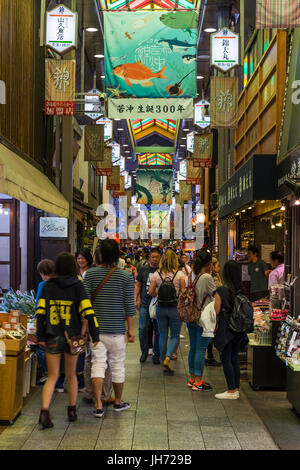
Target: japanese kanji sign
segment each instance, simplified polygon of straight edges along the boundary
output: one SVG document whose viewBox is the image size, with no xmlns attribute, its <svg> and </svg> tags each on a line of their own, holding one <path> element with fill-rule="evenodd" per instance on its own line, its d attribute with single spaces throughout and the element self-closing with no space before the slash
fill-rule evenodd
<svg viewBox="0 0 300 470">
<path fill-rule="evenodd" d="M 136 181 L 137 203 L 140 204 L 161 204 L 172 205 L 172 194 L 173 170 L 137 170 L 136 175 Z"/>
<path fill-rule="evenodd" d="M 87 101 L 89 102 L 85 104 L 85 114 L 93 120 L 98 120 L 104 113 L 104 102 L 101 103 L 100 98 L 100 94 L 102 94 L 103 93 L 96 89 L 92 89 L 85 95 L 85 99 L 86 103 Z"/>
<path fill-rule="evenodd" d="M 103 152 L 103 161 L 97 161 L 96 165 L 96 176 L 111 176 L 112 174 L 112 148 L 110 147 L 104 147 Z"/>
<path fill-rule="evenodd" d="M 225 27 L 215 33 L 211 34 L 211 65 L 217 68 L 223 72 L 227 72 L 239 64 L 239 35 L 233 32 Z"/>
<path fill-rule="evenodd" d="M 218 77 L 211 77 L 211 127 L 214 128 L 223 127 L 232 128 L 237 127 L 238 109 L 237 101 L 238 99 L 238 77 L 226 77 L 220 76 Z"/>
<path fill-rule="evenodd" d="M 192 119 L 194 114 L 193 105 L 193 99 L 176 98 L 162 99 L 117 99 L 109 98 L 108 103 L 108 117 L 112 119 L 148 119 L 152 118 L 159 119 L 170 119 L 170 115 L 174 119 Z"/>
<path fill-rule="evenodd" d="M 62 4 L 50 11 L 47 11 L 46 16 L 46 46 L 50 47 L 58 53 L 62 55 L 77 46 L 77 23 L 78 17 L 76 12 L 74 12 Z"/>
<path fill-rule="evenodd" d="M 113 124 L 111 120 L 107 118 L 103 117 L 99 119 L 96 122 L 97 125 L 104 125 L 104 141 L 106 142 L 108 140 L 112 139 Z"/>
<path fill-rule="evenodd" d="M 189 185 L 198 185 L 202 183 L 201 172 L 201 168 L 197 167 L 194 167 L 193 160 L 194 159 L 187 159 L 187 175 L 186 184 Z"/>
<path fill-rule="evenodd" d="M 85 125 L 85 148 L 84 157 L 85 161 L 104 161 L 104 130 L 103 126 L 91 125 Z"/>
<path fill-rule="evenodd" d="M 46 59 L 45 64 L 45 115 L 75 115 L 75 87 L 76 65 L 76 60 L 60 60 Z"/>
<path fill-rule="evenodd" d="M 197 61 L 198 16 L 197 11 L 172 11 L 168 12 L 154 11 L 119 12 L 104 12 L 105 76 L 106 91 L 114 93 L 114 89 L 121 89 L 126 97 L 145 98 L 167 98 L 179 96 L 186 97 L 197 97 L 196 79 Z"/>
<path fill-rule="evenodd" d="M 198 126 L 204 129 L 210 126 L 210 103 L 205 100 L 202 100 L 195 104 L 194 109 L 194 123 Z"/>
<path fill-rule="evenodd" d="M 195 133 L 193 132 L 186 134 L 187 142 L 187 151 L 192 152 L 193 154 L 194 148 L 194 139 Z"/>
<path fill-rule="evenodd" d="M 106 188 L 107 190 L 120 191 L 121 188 L 120 183 L 120 166 L 113 166 L 112 169 L 112 175 L 107 177 L 107 183 Z"/>
<path fill-rule="evenodd" d="M 195 135 L 194 145 L 193 166 L 197 167 L 212 168 L 213 143 L 213 133 L 208 133 L 206 134 L 199 134 Z"/>
<path fill-rule="evenodd" d="M 296 28 L 300 27 L 300 0 L 256 0 L 256 29 L 272 28 L 277 29 Z"/>
<path fill-rule="evenodd" d="M 181 204 L 182 204 L 191 200 L 191 185 L 186 183 L 188 182 L 184 180 L 181 180 L 179 183 L 180 187 L 180 191 L 179 195 Z"/>
</svg>

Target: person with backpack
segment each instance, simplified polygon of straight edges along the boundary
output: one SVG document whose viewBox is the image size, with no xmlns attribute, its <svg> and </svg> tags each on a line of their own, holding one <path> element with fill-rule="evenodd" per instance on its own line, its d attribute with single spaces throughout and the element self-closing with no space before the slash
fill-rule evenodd
<svg viewBox="0 0 300 470">
<path fill-rule="evenodd" d="M 183 272 L 179 270 L 179 266 L 178 259 L 175 252 L 171 249 L 167 249 L 161 258 L 158 271 L 153 274 L 150 285 L 149 291 L 149 295 L 158 298 L 156 315 L 158 323 L 159 333 L 159 339 L 160 357 L 163 362 L 163 370 L 172 374 L 175 372 L 170 365 L 170 361 L 178 346 L 181 325 L 181 321 L 178 314 L 177 305 L 178 293 L 185 289 L 185 276 Z M 170 340 L 168 345 L 168 338 L 170 328 Z"/>
<path fill-rule="evenodd" d="M 215 346 L 219 351 L 228 388 L 225 392 L 214 395 L 218 399 L 239 399 L 240 375 L 240 368 L 238 356 L 242 343 L 247 344 L 248 340 L 247 333 L 253 332 L 253 310 L 252 305 L 243 292 L 240 264 L 232 260 L 225 263 L 223 270 L 223 279 L 224 285 L 218 288 L 216 292 L 214 308 L 218 319 L 218 324 L 214 340 Z"/>
<path fill-rule="evenodd" d="M 205 363 L 205 354 L 211 337 L 202 337 L 203 329 L 198 323 L 203 309 L 212 301 L 216 288 L 212 277 L 210 273 L 211 269 L 211 254 L 205 250 L 200 250 L 195 261 L 193 273 L 189 276 L 189 285 L 184 293 L 180 295 L 178 307 L 181 319 L 187 322 L 187 326 L 190 340 L 190 349 L 188 358 L 190 378 L 187 385 L 194 391 L 208 391 L 213 389 L 209 384 L 204 382 L 203 378 L 203 374 Z"/>
</svg>

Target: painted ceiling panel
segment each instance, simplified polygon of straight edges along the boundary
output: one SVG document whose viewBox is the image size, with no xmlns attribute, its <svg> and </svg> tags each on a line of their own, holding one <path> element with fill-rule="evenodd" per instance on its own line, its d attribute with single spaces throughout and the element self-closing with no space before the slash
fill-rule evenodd
<svg viewBox="0 0 300 470">
<path fill-rule="evenodd" d="M 139 165 L 143 166 L 148 165 L 154 166 L 163 165 L 172 165 L 172 156 L 171 154 L 151 153 L 143 153 L 145 154 L 140 154 L 138 155 L 138 159 Z"/>
</svg>

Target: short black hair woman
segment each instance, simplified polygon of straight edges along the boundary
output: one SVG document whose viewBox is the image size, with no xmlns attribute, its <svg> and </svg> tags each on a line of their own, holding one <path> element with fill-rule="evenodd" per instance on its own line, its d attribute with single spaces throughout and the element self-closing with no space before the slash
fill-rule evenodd
<svg viewBox="0 0 300 470">
<path fill-rule="evenodd" d="M 83 279 L 87 270 L 93 265 L 93 258 L 91 253 L 87 248 L 83 248 L 78 251 L 75 256 L 79 269 L 79 274 L 81 277 Z"/>
<path fill-rule="evenodd" d="M 59 376 L 61 356 L 64 353 L 66 374 L 68 381 L 68 392 L 69 396 L 68 417 L 70 422 L 77 420 L 76 405 L 78 386 L 76 374 L 77 355 L 71 355 L 66 336 L 72 337 L 85 334 L 88 322 L 89 332 L 94 343 L 98 344 L 99 338 L 98 325 L 95 314 L 82 282 L 77 278 L 77 265 L 74 256 L 68 253 L 62 253 L 57 257 L 55 265 L 55 276 L 45 283 L 36 309 L 37 327 L 37 335 L 39 344 L 45 348 L 48 373 L 48 378 L 43 388 L 42 405 L 39 422 L 43 429 L 53 427 L 49 412 L 49 407 L 57 380 Z"/>
<path fill-rule="evenodd" d="M 225 263 L 222 276 L 224 285 L 219 287 L 216 292 L 214 309 L 218 317 L 218 326 L 214 341 L 215 345 L 219 351 L 227 384 L 228 390 L 223 393 L 216 394 L 214 398 L 221 399 L 239 399 L 240 375 L 240 368 L 238 354 L 241 348 L 242 343 L 246 344 L 248 340 L 246 333 L 234 333 L 229 327 L 226 318 L 233 312 L 235 297 L 238 293 L 243 293 L 243 290 L 240 265 L 235 261 L 232 260 Z"/>
</svg>

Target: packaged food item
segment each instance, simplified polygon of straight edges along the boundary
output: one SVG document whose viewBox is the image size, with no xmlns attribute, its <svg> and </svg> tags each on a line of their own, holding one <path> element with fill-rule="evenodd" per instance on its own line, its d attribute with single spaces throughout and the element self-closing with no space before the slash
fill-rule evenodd
<svg viewBox="0 0 300 470">
<path fill-rule="evenodd" d="M 2 324 L 2 328 L 8 331 L 11 330 L 11 324 L 7 322 L 3 322 Z"/>
<path fill-rule="evenodd" d="M 9 322 L 12 324 L 18 324 L 19 322 L 19 318 L 14 316 L 11 316 L 11 313 L 9 316 Z"/>
<path fill-rule="evenodd" d="M 20 318 L 20 311 L 16 310 L 11 310 L 9 313 L 10 316 L 13 317 Z"/>
</svg>

